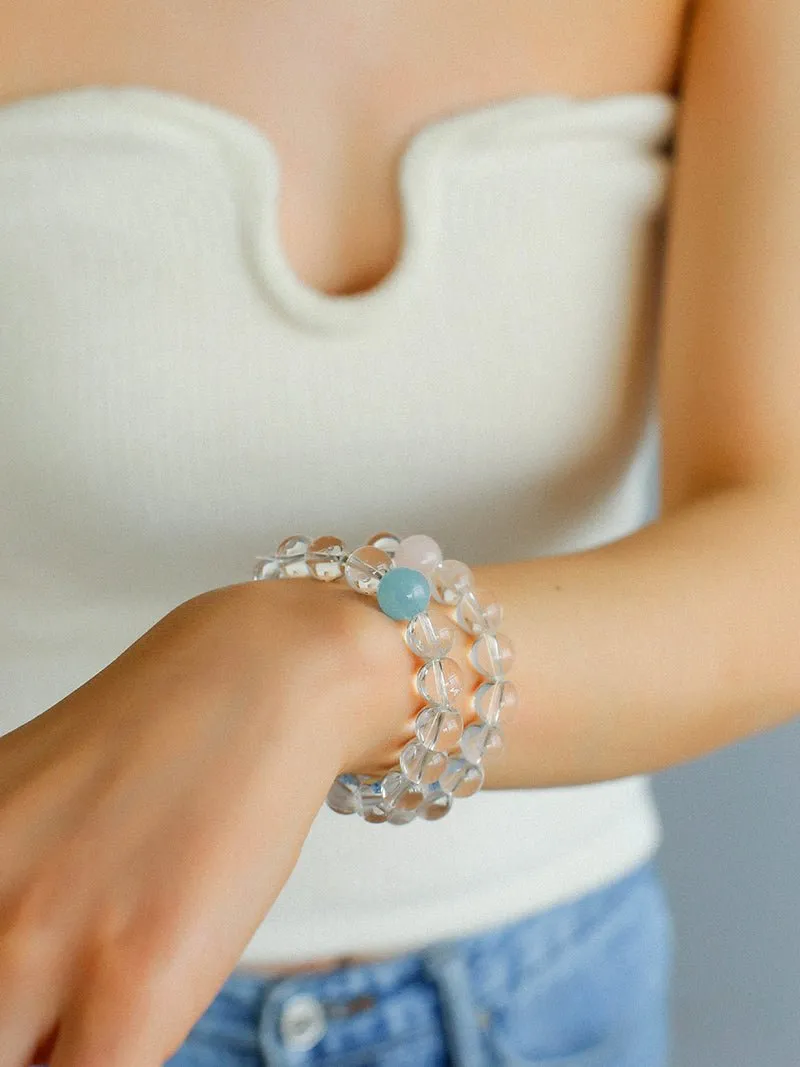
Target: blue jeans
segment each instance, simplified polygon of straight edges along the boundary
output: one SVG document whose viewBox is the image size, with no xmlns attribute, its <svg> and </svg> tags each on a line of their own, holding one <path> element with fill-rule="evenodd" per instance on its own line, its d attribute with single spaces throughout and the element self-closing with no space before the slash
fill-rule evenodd
<svg viewBox="0 0 800 1067">
<path fill-rule="evenodd" d="M 669 1060 L 669 1008 L 673 950 L 673 920 L 655 863 L 652 859 L 627 876 L 579 899 L 475 935 L 444 941 L 381 962 L 351 965 L 323 972 L 277 977 L 234 971 L 167 1066 L 172 1067 L 476 1067 L 665 1067 Z"/>
</svg>

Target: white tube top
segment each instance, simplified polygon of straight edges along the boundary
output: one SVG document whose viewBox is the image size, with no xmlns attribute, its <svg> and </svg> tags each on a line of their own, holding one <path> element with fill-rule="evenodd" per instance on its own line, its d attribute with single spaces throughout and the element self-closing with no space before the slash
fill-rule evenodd
<svg viewBox="0 0 800 1067">
<path fill-rule="evenodd" d="M 478 564 L 588 549 L 638 529 L 655 516 L 658 445 L 654 344 L 676 100 L 663 93 L 641 93 L 586 100 L 556 95 L 513 99 L 433 121 L 411 138 L 399 171 L 405 226 L 403 256 L 384 282 L 363 295 L 329 296 L 307 286 L 292 272 L 276 232 L 279 162 L 267 138 L 248 121 L 204 102 L 143 86 L 90 86 L 26 98 L 0 110 L 0 733 L 24 723 L 87 680 L 174 606 L 202 590 L 248 580 L 253 559 L 290 532 L 337 533 L 353 546 L 381 529 L 429 532 L 453 556 Z M 585 787 L 482 793 L 461 803 L 442 822 L 377 827 L 321 809 L 290 879 L 244 953 L 243 961 L 279 963 L 337 954 L 394 952 L 480 929 L 573 898 L 628 871 L 656 850 L 663 831 L 647 777 L 638 776 Z"/>
</svg>

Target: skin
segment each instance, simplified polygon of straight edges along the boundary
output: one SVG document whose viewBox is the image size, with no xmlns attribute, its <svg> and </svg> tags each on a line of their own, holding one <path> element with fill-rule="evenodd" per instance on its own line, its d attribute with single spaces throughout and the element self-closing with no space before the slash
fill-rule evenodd
<svg viewBox="0 0 800 1067">
<path fill-rule="evenodd" d="M 687 0 L 570 0 L 568 16 L 546 0 L 503 0 L 501 18 L 491 0 L 447 5 L 438 0 L 303 0 L 228 0 L 224 2 L 93 0 L 13 0 L 0 8 L 0 101 L 87 83 L 121 84 L 139 82 L 203 99 L 243 116 L 263 130 L 277 149 L 283 173 L 281 211 L 283 245 L 296 274 L 315 287 L 336 294 L 368 288 L 392 268 L 401 242 L 401 224 L 394 169 L 403 144 L 417 127 L 445 112 L 477 106 L 489 100 L 547 91 L 563 91 L 583 96 L 677 88 Z"/>
<path fill-rule="evenodd" d="M 346 765 L 391 761 L 397 737 L 412 735 L 411 655 L 387 657 L 389 640 L 398 641 L 392 620 L 375 635 L 363 619 L 376 611 L 365 597 L 311 581 L 247 584 L 206 592 L 174 609 L 103 670 L 50 709 L 0 739 L 0 840 L 4 862 L 0 888 L 0 1061 L 1 1065 L 117 1063 L 160 1064 L 180 1043 L 236 961 L 295 864 L 302 842 L 335 774 Z M 355 716 L 346 709 L 361 698 L 363 660 L 383 646 L 379 658 L 394 659 L 400 669 L 383 677 Z"/>
<path fill-rule="evenodd" d="M 351 292 L 374 283 L 392 263 L 399 243 L 392 167 L 408 133 L 436 114 L 522 93 L 560 91 L 583 96 L 679 87 L 681 104 L 659 354 L 663 449 L 661 517 L 620 541 L 582 553 L 474 568 L 478 584 L 498 593 L 518 656 L 512 672 L 523 698 L 504 753 L 488 766 L 488 788 L 532 788 L 592 782 L 668 766 L 784 722 L 800 708 L 800 667 L 794 644 L 800 618 L 800 433 L 795 416 L 800 325 L 795 314 L 800 212 L 794 181 L 800 152 L 800 12 L 793 0 L 703 0 L 688 10 L 677 4 L 575 2 L 568 14 L 544 2 L 458 8 L 439 4 L 245 3 L 188 14 L 179 6 L 74 3 L 63 11 L 29 0 L 0 15 L 4 99 L 90 82 L 143 82 L 212 100 L 268 130 L 284 162 L 283 240 L 297 274 L 326 292 Z M 56 1067 L 155 1067 L 172 1053 L 215 994 L 286 879 L 335 771 L 383 769 L 395 757 L 414 715 L 409 659 L 393 623 L 345 587 L 300 583 L 252 583 L 204 593 L 177 609 L 87 684 L 0 742 L 0 989 L 0 1067 L 24 1067 L 44 1056 Z M 321 740 L 311 757 L 303 744 L 311 728 Z M 360 226 L 347 228 L 357 200 Z"/>
</svg>

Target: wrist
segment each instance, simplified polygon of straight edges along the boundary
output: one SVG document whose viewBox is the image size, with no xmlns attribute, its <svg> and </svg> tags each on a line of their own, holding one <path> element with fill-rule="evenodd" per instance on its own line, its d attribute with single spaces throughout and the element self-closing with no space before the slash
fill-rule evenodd
<svg viewBox="0 0 800 1067">
<path fill-rule="evenodd" d="M 380 611 L 372 600 L 345 587 L 341 603 L 342 617 L 334 639 L 327 642 L 327 652 L 335 661 L 335 698 L 327 701 L 321 690 L 315 712 L 331 720 L 337 735 L 339 762 L 335 772 L 381 776 L 397 765 L 401 749 L 414 735 L 414 719 L 421 703 L 413 683 L 417 661 L 403 640 L 402 627 Z"/>
<path fill-rule="evenodd" d="M 402 748 L 415 737 L 414 722 L 425 702 L 416 691 L 415 678 L 422 663 L 407 646 L 403 636 L 406 624 L 387 617 L 371 599 L 357 593 L 345 584 L 286 579 L 281 581 L 240 583 L 203 593 L 181 606 L 186 611 L 200 609 L 213 620 L 208 624 L 214 650 L 213 670 L 224 675 L 256 719 L 269 727 L 269 742 L 288 754 L 298 752 L 298 767 L 318 769 L 332 779 L 342 773 L 382 776 L 397 766 Z M 432 600 L 427 610 L 436 625 L 449 627 L 455 636 L 450 656 L 461 670 L 465 689 L 450 702 L 458 709 L 466 725 L 476 720 L 469 701 L 474 688 L 485 680 L 473 669 L 468 656 L 472 641 L 443 606 Z"/>
<path fill-rule="evenodd" d="M 426 702 L 416 690 L 415 677 L 423 663 L 408 647 L 404 639 L 405 621 L 401 623 L 390 619 L 363 597 L 353 593 L 354 606 L 362 607 L 340 655 L 346 668 L 349 699 L 337 703 L 344 713 L 339 725 L 345 742 L 342 765 L 338 772 L 381 776 L 396 768 L 403 747 L 415 738 L 415 719 Z M 432 601 L 426 610 L 437 627 L 447 626 L 454 633 L 454 643 L 448 657 L 457 663 L 464 681 L 463 691 L 449 701 L 460 713 L 466 726 L 476 720 L 470 698 L 475 688 L 485 680 L 474 669 L 468 657 L 472 641 L 442 606 Z"/>
<path fill-rule="evenodd" d="M 414 736 L 413 720 L 421 704 L 412 680 L 419 663 L 404 643 L 402 627 L 382 613 L 374 603 L 342 584 L 291 579 L 282 581 L 241 583 L 201 593 L 176 609 L 184 620 L 205 631 L 207 652 L 200 667 L 209 684 L 222 685 L 226 695 L 240 702 L 267 731 L 262 740 L 277 749 L 305 770 L 318 768 L 329 773 L 330 783 L 338 773 L 383 774 L 396 765 L 402 746 Z"/>
</svg>

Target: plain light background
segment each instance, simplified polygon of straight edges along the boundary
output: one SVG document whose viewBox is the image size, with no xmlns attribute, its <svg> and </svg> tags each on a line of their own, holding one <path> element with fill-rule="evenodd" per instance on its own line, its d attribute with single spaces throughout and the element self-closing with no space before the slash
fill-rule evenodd
<svg viewBox="0 0 800 1067">
<path fill-rule="evenodd" d="M 797 1067 L 800 1062 L 800 917 L 797 910 L 800 888 L 800 722 L 796 721 L 652 777 L 654 789 L 666 829 L 659 864 L 666 881 L 676 925 L 677 950 L 673 1008 L 675 1051 L 673 1067 Z"/>
</svg>

